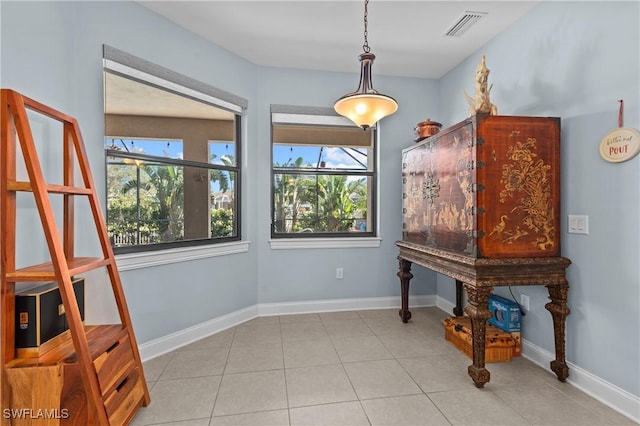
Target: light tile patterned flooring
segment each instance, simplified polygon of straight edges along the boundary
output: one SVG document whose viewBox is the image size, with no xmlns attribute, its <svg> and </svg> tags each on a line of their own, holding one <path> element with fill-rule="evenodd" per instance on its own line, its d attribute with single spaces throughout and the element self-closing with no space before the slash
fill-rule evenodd
<svg viewBox="0 0 640 426">
<path fill-rule="evenodd" d="M 234 425 L 490 425 L 626 425 L 635 423 L 568 384 L 559 382 L 552 374 L 522 358 L 514 358 L 511 362 L 487 364 L 492 380 L 482 389 L 476 389 L 466 371 L 470 360 L 445 340 L 441 321 L 447 314 L 436 308 L 414 308 L 411 322 L 402 324 L 396 309 L 259 317 L 144 363 L 145 375 L 150 388 L 151 404 L 139 410 L 131 423 L 136 426 L 154 424 L 195 426 Z"/>
</svg>

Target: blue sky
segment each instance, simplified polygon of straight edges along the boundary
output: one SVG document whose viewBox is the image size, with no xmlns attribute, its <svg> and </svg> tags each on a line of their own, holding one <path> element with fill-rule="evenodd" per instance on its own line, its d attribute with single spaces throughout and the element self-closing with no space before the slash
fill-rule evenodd
<svg viewBox="0 0 640 426">
<path fill-rule="evenodd" d="M 161 157 L 176 158 L 183 159 L 183 145 L 182 141 L 176 140 L 156 139 L 152 140 L 134 139 L 115 139 L 105 138 L 105 147 L 110 148 L 114 144 L 116 148 L 125 151 L 140 153 Z M 235 158 L 234 143 L 225 141 L 211 141 L 210 145 L 209 154 L 216 154 L 216 160 L 213 161 L 214 164 L 221 164 L 219 159 L 224 155 L 230 155 Z"/>
<path fill-rule="evenodd" d="M 297 158 L 303 157 L 303 166 L 311 165 L 314 169 L 319 161 L 324 161 L 326 169 L 356 169 L 361 170 L 366 168 L 367 159 L 365 155 L 359 154 L 353 150 L 348 148 L 346 149 L 355 159 L 348 154 L 343 149 L 335 147 L 323 147 L 320 154 L 320 146 L 303 146 L 299 145 L 295 146 L 278 145 L 274 145 L 274 164 L 283 165 L 289 161 L 295 162 Z M 365 153 L 366 149 L 360 147 L 359 151 Z M 357 162 L 362 162 L 365 166 Z"/>
<path fill-rule="evenodd" d="M 274 145 L 273 156 L 274 164 L 283 165 L 289 162 L 295 162 L 297 158 L 302 157 L 304 166 L 315 168 L 319 161 L 325 161 L 325 169 L 355 169 L 359 170 L 366 169 L 359 161 L 366 165 L 366 156 L 359 154 L 354 150 L 348 148 L 346 149 L 353 157 L 346 153 L 343 149 L 336 147 L 322 147 L 322 153 L 320 152 L 321 146 L 313 146 L 295 145 L 291 146 L 281 145 Z M 142 153 L 161 157 L 176 158 L 183 158 L 183 142 L 176 140 L 169 140 L 113 139 L 115 146 L 121 150 Z M 213 164 L 221 164 L 220 158 L 225 155 L 231 155 L 235 157 L 233 143 L 226 141 L 212 141 L 209 146 L 209 153 L 217 156 Z M 105 147 L 111 147 L 112 139 L 105 139 Z M 366 149 L 359 147 L 358 151 L 366 153 Z"/>
<path fill-rule="evenodd" d="M 295 145 L 289 146 L 276 144 L 273 148 L 273 154 L 274 164 L 283 165 L 289 162 L 295 162 L 298 157 L 303 157 L 302 167 L 315 168 L 321 160 L 325 162 L 324 169 L 349 170 L 366 170 L 367 159 L 366 154 L 370 151 L 365 148 L 352 149 L 348 148 L 311 146 L 305 145 Z M 115 139 L 105 138 L 105 148 L 169 158 L 183 158 L 183 142 L 179 140 L 155 139 Z M 234 143 L 229 141 L 211 141 L 209 145 L 209 155 L 216 155 L 213 164 L 223 164 L 220 160 L 221 156 L 230 155 L 235 158 Z M 211 182 L 211 193 L 217 193 L 221 192 L 218 182 Z M 348 180 L 360 178 L 354 175 Z M 231 184 L 233 179 L 228 179 Z M 230 172 L 226 172 L 228 177 Z"/>
</svg>

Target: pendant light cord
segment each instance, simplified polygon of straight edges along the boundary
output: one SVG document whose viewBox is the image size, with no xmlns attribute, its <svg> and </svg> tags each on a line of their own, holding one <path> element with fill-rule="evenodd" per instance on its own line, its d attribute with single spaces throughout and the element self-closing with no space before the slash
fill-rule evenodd
<svg viewBox="0 0 640 426">
<path fill-rule="evenodd" d="M 365 0 L 364 9 L 364 39 L 363 50 L 366 54 L 370 52 L 370 48 L 368 44 L 368 33 L 367 29 L 368 25 L 368 4 L 369 0 Z"/>
</svg>

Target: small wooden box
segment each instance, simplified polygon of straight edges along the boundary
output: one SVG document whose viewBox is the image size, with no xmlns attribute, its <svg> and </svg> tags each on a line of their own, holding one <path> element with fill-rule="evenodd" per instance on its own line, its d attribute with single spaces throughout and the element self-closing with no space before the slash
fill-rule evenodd
<svg viewBox="0 0 640 426">
<path fill-rule="evenodd" d="M 15 294 L 15 345 L 18 357 L 39 357 L 55 345 L 56 339 L 69 329 L 57 282 L 52 282 Z M 77 278 L 72 283 L 81 317 L 84 321 L 84 282 L 83 278 Z"/>
<path fill-rule="evenodd" d="M 486 329 L 485 352 L 485 362 L 499 362 L 510 361 L 514 352 L 515 342 L 510 332 L 505 332 L 491 325 L 487 324 Z M 471 358 L 473 357 L 471 323 L 469 317 L 449 317 L 442 321 L 445 331 L 445 339 L 451 343 L 457 348 Z"/>
</svg>

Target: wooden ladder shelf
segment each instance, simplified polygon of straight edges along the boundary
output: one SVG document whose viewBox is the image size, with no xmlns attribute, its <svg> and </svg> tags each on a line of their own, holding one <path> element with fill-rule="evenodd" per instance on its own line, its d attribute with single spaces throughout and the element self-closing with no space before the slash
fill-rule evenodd
<svg viewBox="0 0 640 426">
<path fill-rule="evenodd" d="M 0 316 L 2 333 L 0 338 L 1 376 L 0 399 L 3 409 L 2 424 L 67 425 L 127 425 L 139 407 L 148 405 L 150 400 L 136 341 L 122 286 L 78 123 L 75 119 L 11 90 L 2 89 L 0 111 L 0 261 L 1 289 Z M 36 357 L 17 356 L 15 344 L 15 292 L 16 282 L 57 282 L 69 328 L 56 343 L 55 347 Z M 75 276 L 98 268 L 106 268 L 111 284 L 120 318 L 120 324 L 84 326 L 72 284 Z M 16 196 L 18 192 L 32 193 L 42 226 L 51 261 L 46 263 L 16 269 L 16 241 L 17 209 Z M 26 109 L 62 123 L 62 141 L 63 181 L 61 185 L 46 183 Z M 102 253 L 100 257 L 76 257 L 74 251 L 74 198 L 87 197 Z M 62 228 L 58 226 L 49 194 L 62 194 Z M 21 150 L 28 181 L 17 181 L 17 146 Z M 76 187 L 76 163 L 83 183 Z M 7 408 L 15 410 L 11 416 L 4 415 Z"/>
</svg>

